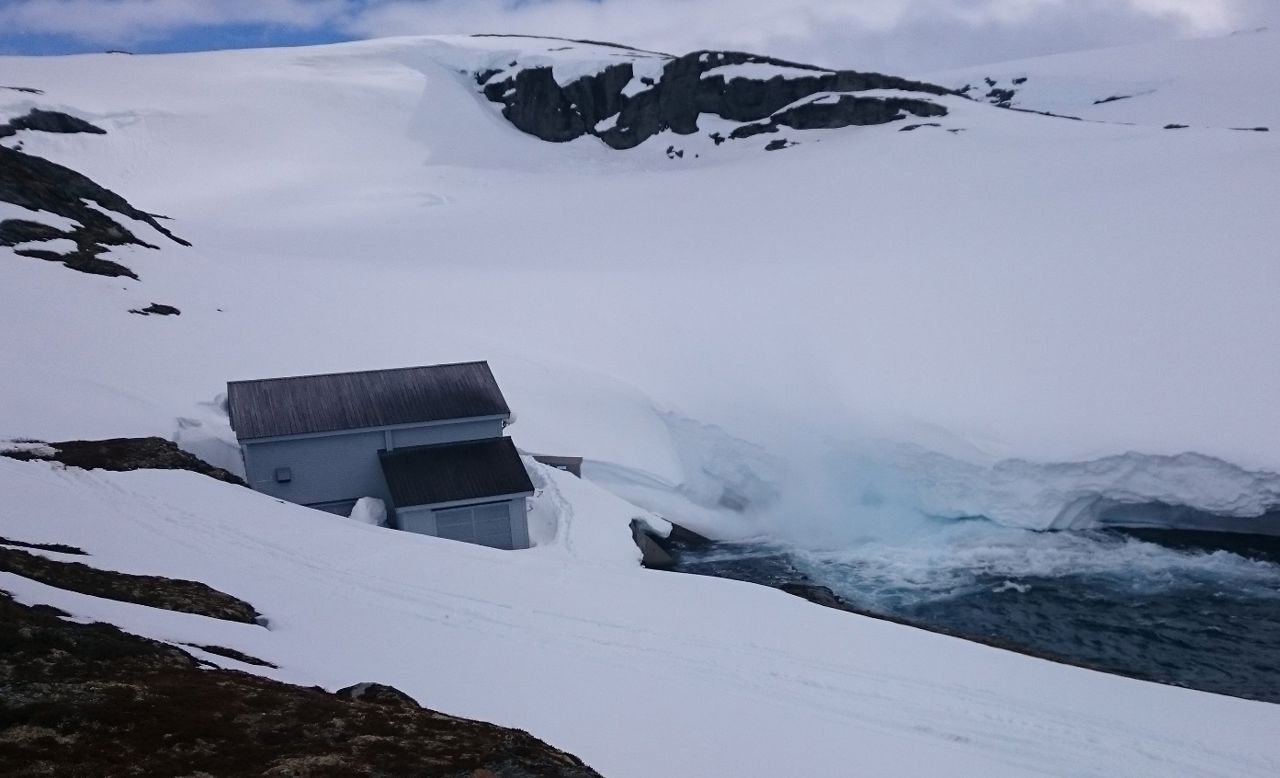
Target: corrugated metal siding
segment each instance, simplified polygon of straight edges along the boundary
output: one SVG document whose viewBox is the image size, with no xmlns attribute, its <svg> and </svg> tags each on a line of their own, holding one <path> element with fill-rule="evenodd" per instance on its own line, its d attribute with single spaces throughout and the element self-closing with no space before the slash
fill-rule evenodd
<svg viewBox="0 0 1280 778">
<path fill-rule="evenodd" d="M 508 503 L 501 502 L 434 511 L 437 525 L 436 533 L 438 537 L 508 550 L 513 549 L 512 527 Z"/>
<path fill-rule="evenodd" d="M 486 361 L 443 365 L 232 382 L 228 384 L 228 405 L 232 427 L 240 440 L 259 438 L 420 423 L 485 416 L 509 415 L 510 411 Z"/>
<path fill-rule="evenodd" d="M 395 505 L 399 507 L 442 503 L 532 492 L 533 486 L 514 445 L 508 437 L 498 437 L 485 440 L 400 449 L 380 454 L 383 473 Z"/>
<path fill-rule="evenodd" d="M 430 508 L 419 506 L 400 509 L 396 511 L 396 518 L 397 526 L 400 530 L 404 531 L 433 536 L 437 535 L 437 527 L 434 513 Z"/>
<path fill-rule="evenodd" d="M 457 532 L 451 533 L 441 532 L 437 523 L 437 516 L 450 513 L 450 509 L 434 510 L 427 506 L 418 506 L 403 508 L 397 511 L 400 529 L 416 533 L 476 542 L 501 548 L 526 549 L 530 547 L 526 501 L 524 496 L 511 501 L 496 503 L 506 515 L 506 529 L 497 536 L 497 541 L 489 542 L 479 538 L 467 537 L 459 537 Z"/>
<path fill-rule="evenodd" d="M 525 496 L 512 501 L 508 505 L 511 519 L 513 549 L 526 549 L 531 547 L 528 524 L 528 512 Z"/>
</svg>

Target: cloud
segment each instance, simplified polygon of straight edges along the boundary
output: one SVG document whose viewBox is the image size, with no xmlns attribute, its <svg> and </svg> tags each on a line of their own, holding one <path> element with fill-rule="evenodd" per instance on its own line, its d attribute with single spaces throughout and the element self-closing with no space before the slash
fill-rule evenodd
<svg viewBox="0 0 1280 778">
<path fill-rule="evenodd" d="M 0 4 L 0 27 L 4 37 L 12 39 L 24 35 L 53 35 L 93 44 L 128 45 L 164 38 L 182 30 L 240 25 L 264 25 L 308 29 L 346 23 L 346 14 L 354 9 L 348 0 L 7 0 Z"/>
<path fill-rule="evenodd" d="M 1220 34 L 1247 24 L 1275 0 L 857 0 L 527 0 L 515 3 L 502 0 L 391 0 L 372 4 L 348 21 L 349 30 L 362 37 L 414 33 L 511 32 L 610 40 L 679 53 L 702 48 L 740 48 L 827 65 L 914 72 L 1056 52 L 1183 36 Z"/>
<path fill-rule="evenodd" d="M 1183 36 L 1219 34 L 1260 24 L 1279 15 L 1276 0 L 0 0 L 0 40 L 19 50 L 22 36 L 58 36 L 96 46 L 134 46 L 186 35 L 192 45 L 229 45 L 216 31 L 262 29 L 319 31 L 332 39 L 413 34 L 491 32 L 528 33 L 608 40 L 679 53 L 702 48 L 739 48 L 827 65 L 910 73 L 1056 52 Z"/>
</svg>

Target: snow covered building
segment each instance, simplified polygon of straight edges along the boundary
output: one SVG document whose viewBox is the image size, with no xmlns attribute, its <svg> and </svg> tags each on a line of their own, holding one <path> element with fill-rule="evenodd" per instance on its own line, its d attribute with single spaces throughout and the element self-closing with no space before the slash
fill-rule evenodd
<svg viewBox="0 0 1280 778">
<path fill-rule="evenodd" d="M 347 516 L 361 497 L 379 498 L 386 507 L 389 527 L 507 549 L 529 547 L 525 500 L 534 488 L 512 441 L 503 434 L 512 414 L 486 362 L 472 362 L 382 370 L 228 382 L 228 407 L 231 425 L 240 443 L 247 482 L 254 489 L 288 501 Z"/>
</svg>

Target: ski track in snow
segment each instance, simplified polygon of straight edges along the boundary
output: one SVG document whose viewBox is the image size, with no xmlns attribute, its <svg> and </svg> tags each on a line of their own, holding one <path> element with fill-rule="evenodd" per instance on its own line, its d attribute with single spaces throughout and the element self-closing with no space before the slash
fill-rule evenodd
<svg viewBox="0 0 1280 778">
<path fill-rule="evenodd" d="M 251 670 L 272 677 L 333 688 L 361 680 L 389 680 L 429 705 L 465 696 L 467 713 L 516 724 L 573 750 L 610 775 L 650 775 L 656 765 L 610 758 L 611 736 L 540 727 L 538 711 L 553 687 L 575 703 L 577 726 L 599 716 L 631 731 L 644 718 L 730 716 L 705 689 L 730 690 L 743 718 L 720 723 L 806 737 L 783 722 L 803 720 L 849 734 L 811 755 L 812 764 L 856 763 L 863 749 L 875 748 L 899 765 L 956 752 L 991 774 L 1266 775 L 1280 762 L 1259 743 L 1250 751 L 1247 730 L 1219 743 L 1220 732 L 1196 737 L 1128 717 L 1142 709 L 1198 718 L 1197 710 L 1275 724 L 1280 708 L 1114 678 L 831 611 L 748 585 L 575 560 L 569 536 L 588 531 L 629 552 L 628 508 L 568 475 L 554 476 L 596 496 L 591 518 L 574 514 L 555 544 L 520 554 L 506 554 L 396 533 L 278 503 L 273 499 L 186 473 L 89 473 L 37 463 L 0 462 L 0 485 L 22 505 L 38 494 L 58 494 L 54 504 L 5 518 L 5 532 L 27 539 L 83 542 L 94 566 L 157 574 L 186 571 L 256 605 L 270 621 L 264 629 L 63 592 L 5 573 L 0 585 L 27 603 L 41 602 L 171 643 L 218 643 L 281 665 L 279 671 Z M 428 667 L 391 659 L 425 644 L 460 661 L 481 647 L 493 648 L 533 690 L 440 678 Z M 618 687 L 659 685 L 660 697 L 641 696 L 618 708 Z M 715 774 L 719 748 L 686 764 L 689 775 Z M 685 736 L 703 740 L 698 730 L 665 729 L 668 745 L 686 754 Z M 778 758 L 767 738 L 741 759 L 740 771 L 753 760 Z M 1098 707 L 1097 692 L 1123 689 L 1124 701 Z M 362 642 L 344 631 L 368 632 L 364 654 L 349 651 Z M 111 529 L 85 544 L 87 527 Z M 503 710 L 512 695 L 532 705 Z M 764 633 L 754 627 L 763 619 L 773 627 Z"/>
</svg>

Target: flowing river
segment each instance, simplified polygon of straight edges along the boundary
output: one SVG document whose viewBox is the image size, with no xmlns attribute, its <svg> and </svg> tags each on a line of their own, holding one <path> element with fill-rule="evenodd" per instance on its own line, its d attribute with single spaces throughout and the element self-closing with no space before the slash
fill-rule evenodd
<svg viewBox="0 0 1280 778">
<path fill-rule="evenodd" d="M 675 546 L 676 570 L 776 586 L 795 582 L 827 587 L 852 607 L 951 634 L 1117 674 L 1257 700 L 1280 703 L 1280 539 L 1193 532 L 1036 531 L 1006 527 L 980 518 L 937 522 L 931 531 L 899 543 L 872 541 L 825 549 L 802 548 L 765 539 L 747 543 Z"/>
</svg>

